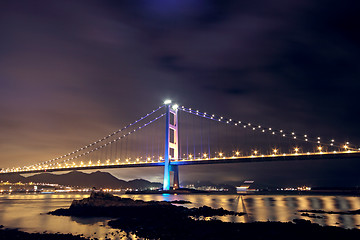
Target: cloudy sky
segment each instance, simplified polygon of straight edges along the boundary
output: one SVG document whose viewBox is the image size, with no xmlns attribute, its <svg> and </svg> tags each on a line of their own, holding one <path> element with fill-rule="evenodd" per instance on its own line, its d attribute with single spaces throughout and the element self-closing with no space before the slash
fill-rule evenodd
<svg viewBox="0 0 360 240">
<path fill-rule="evenodd" d="M 359 106 L 360 68 L 360 1 L 310 0 L 277 1 L 205 0 L 51 1 L 16 1 L 4 0 L 0 5 L 0 167 L 8 167 L 26 165 L 53 158 L 87 144 L 129 123 L 162 104 L 164 99 L 170 98 L 183 105 L 244 120 L 336 139 L 342 142 L 349 141 L 360 146 L 360 110 Z M 217 181 L 235 181 L 249 178 L 272 184 L 282 182 L 323 184 L 343 184 L 360 185 L 360 180 L 352 170 L 360 167 L 356 160 L 311 163 L 245 164 L 217 166 L 211 177 Z M 112 171 L 115 175 L 127 179 L 141 177 L 153 180 L 162 179 L 162 169 L 134 169 Z M 183 180 L 208 180 L 212 166 L 183 167 L 180 174 Z M 278 176 L 285 169 L 289 172 L 286 176 Z"/>
</svg>

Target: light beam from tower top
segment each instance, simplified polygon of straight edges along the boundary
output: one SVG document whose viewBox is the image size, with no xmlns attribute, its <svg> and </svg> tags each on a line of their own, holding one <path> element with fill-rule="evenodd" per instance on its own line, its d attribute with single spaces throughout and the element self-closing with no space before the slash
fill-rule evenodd
<svg viewBox="0 0 360 240">
<path fill-rule="evenodd" d="M 167 98 L 164 102 L 165 105 L 171 104 L 172 102 L 172 100 L 168 99 Z"/>
</svg>

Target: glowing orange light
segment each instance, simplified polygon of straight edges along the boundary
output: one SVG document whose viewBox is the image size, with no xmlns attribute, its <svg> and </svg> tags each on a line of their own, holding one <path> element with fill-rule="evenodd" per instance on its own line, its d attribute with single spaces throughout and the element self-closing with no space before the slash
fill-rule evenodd
<svg viewBox="0 0 360 240">
<path fill-rule="evenodd" d="M 299 152 L 299 148 L 297 147 L 295 148 L 294 149 L 295 153 L 297 154 Z"/>
</svg>

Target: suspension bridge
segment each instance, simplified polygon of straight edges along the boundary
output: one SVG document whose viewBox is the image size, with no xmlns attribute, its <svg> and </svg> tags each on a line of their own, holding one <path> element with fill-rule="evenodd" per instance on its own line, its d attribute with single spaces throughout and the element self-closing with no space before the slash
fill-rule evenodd
<svg viewBox="0 0 360 240">
<path fill-rule="evenodd" d="M 52 159 L 21 167 L 1 168 L 0 174 L 22 173 L 20 174 L 61 171 L 148 167 L 164 166 L 164 177 L 163 190 L 169 190 L 172 184 L 175 189 L 179 187 L 179 166 L 187 165 L 277 161 L 332 159 L 360 158 L 360 149 L 349 142 L 341 143 L 331 139 L 325 141 L 322 137 L 302 134 L 252 123 L 237 120 L 173 104 L 170 100 L 166 100 L 164 104 L 130 124 L 104 137 L 73 151 Z M 173 177 L 171 182 L 171 172 Z"/>
</svg>

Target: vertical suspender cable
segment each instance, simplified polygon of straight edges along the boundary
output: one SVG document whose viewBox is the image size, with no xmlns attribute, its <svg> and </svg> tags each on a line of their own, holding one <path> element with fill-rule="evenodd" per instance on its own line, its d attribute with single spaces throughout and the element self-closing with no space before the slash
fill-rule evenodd
<svg viewBox="0 0 360 240">
<path fill-rule="evenodd" d="M 210 145 L 210 141 L 211 127 L 211 121 L 208 120 L 208 157 L 211 158 Z"/>
<path fill-rule="evenodd" d="M 180 133 L 181 131 L 179 130 L 180 126 L 179 121 L 180 123 L 180 111 L 176 110 L 177 114 L 177 120 L 176 125 L 178 137 L 177 141 L 178 147 L 178 159 L 182 159 L 181 142 L 181 138 L 182 134 L 181 136 Z"/>
<path fill-rule="evenodd" d="M 202 158 L 203 150 L 203 118 L 200 118 L 200 138 L 201 136 L 200 145 L 201 148 L 200 151 L 201 149 L 200 154 L 200 158 Z"/>
<path fill-rule="evenodd" d="M 195 160 L 196 157 L 196 151 L 195 138 L 195 134 L 193 134 L 193 149 L 194 147 L 193 151 L 194 149 L 194 153 L 193 156 Z M 194 131 L 192 132 L 196 132 L 196 129 L 194 129 L 194 116 L 191 116 L 192 120 L 192 128 Z"/>
</svg>

